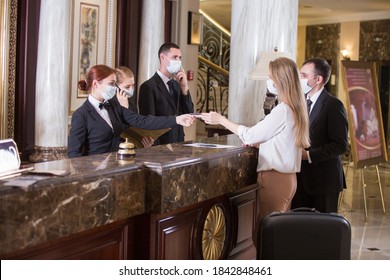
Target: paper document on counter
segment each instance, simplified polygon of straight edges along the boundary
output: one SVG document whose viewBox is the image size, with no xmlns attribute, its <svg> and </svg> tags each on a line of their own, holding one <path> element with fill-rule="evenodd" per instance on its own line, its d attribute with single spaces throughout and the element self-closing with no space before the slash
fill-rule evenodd
<svg viewBox="0 0 390 280">
<path fill-rule="evenodd" d="M 208 143 L 193 143 L 189 144 L 183 144 L 183 146 L 189 146 L 203 148 L 237 148 L 237 146 L 225 145 L 216 144 Z"/>
</svg>

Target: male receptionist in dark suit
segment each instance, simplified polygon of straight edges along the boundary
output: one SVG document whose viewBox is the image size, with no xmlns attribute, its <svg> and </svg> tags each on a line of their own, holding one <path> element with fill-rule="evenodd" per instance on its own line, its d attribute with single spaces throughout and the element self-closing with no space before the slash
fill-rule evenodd
<svg viewBox="0 0 390 280">
<path fill-rule="evenodd" d="M 141 115 L 168 116 L 172 116 L 191 113 L 195 111 L 189 90 L 187 78 L 181 63 L 181 52 L 178 45 L 171 43 L 165 43 L 160 48 L 158 52 L 160 63 L 160 68 L 150 79 L 146 81 L 140 86 L 139 97 L 139 111 Z M 184 131 L 182 126 L 177 126 L 157 139 L 155 144 L 166 144 L 184 141 Z"/>
</svg>

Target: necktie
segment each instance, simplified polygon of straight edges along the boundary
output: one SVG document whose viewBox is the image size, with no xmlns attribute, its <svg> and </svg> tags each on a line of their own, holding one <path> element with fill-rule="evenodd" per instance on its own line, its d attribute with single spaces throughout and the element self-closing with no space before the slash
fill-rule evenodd
<svg viewBox="0 0 390 280">
<path fill-rule="evenodd" d="M 309 99 L 306 100 L 307 104 L 307 109 L 309 115 L 310 113 L 310 109 L 313 102 Z"/>
<path fill-rule="evenodd" d="M 109 109 L 110 105 L 110 103 L 108 102 L 103 102 L 105 103 L 100 103 L 99 105 L 99 109 L 102 109 L 104 107 L 107 111 Z"/>
<path fill-rule="evenodd" d="M 167 83 L 169 88 L 169 92 L 170 96 L 172 96 L 173 98 L 174 94 L 173 85 L 173 80 L 169 80 Z"/>
</svg>

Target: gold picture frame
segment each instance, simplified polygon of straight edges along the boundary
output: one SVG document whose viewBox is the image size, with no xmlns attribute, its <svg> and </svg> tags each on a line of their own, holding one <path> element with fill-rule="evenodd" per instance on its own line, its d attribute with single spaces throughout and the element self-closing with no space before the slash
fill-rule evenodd
<svg viewBox="0 0 390 280">
<path fill-rule="evenodd" d="M 72 5 L 72 19 L 71 45 L 72 45 L 70 73 L 70 114 L 80 107 L 88 96 L 87 92 L 80 91 L 77 86 L 78 81 L 84 79 L 91 67 L 97 64 L 105 64 L 112 67 L 112 55 L 114 51 L 114 33 L 115 25 L 114 20 L 115 0 L 73 0 Z"/>
<path fill-rule="evenodd" d="M 366 166 L 375 165 L 388 160 L 387 151 L 384 133 L 378 86 L 378 81 L 375 64 L 374 62 L 346 61 L 342 61 L 342 68 L 344 84 L 347 94 L 347 108 L 349 123 L 349 128 L 352 152 L 353 160 L 356 167 L 361 168 Z"/>
<path fill-rule="evenodd" d="M 99 20 L 100 6 L 92 4 L 80 2 L 79 26 L 78 35 L 79 35 L 78 44 L 77 64 L 78 80 L 82 80 L 85 79 L 86 75 L 92 66 L 97 64 L 98 58 L 97 60 L 98 48 Z M 77 90 L 77 98 L 84 98 L 88 95 L 85 91 Z"/>
<path fill-rule="evenodd" d="M 6 0 L 0 2 L 0 22 L 2 23 L 2 27 L 0 30 L 0 103 L 0 139 L 10 138 L 14 138 L 15 126 L 14 128 L 15 116 L 15 86 L 16 82 L 15 78 L 16 72 L 16 54 L 17 46 L 16 48 L 17 25 L 17 0 Z"/>
<path fill-rule="evenodd" d="M 197 45 L 198 45 L 202 43 L 203 31 L 203 15 L 199 13 L 192 12 L 188 12 L 188 44 Z"/>
</svg>

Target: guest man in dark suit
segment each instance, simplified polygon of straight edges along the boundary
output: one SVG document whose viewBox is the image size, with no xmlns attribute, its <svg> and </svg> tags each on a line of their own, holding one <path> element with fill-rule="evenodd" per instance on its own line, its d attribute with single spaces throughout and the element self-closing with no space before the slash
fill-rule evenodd
<svg viewBox="0 0 390 280">
<path fill-rule="evenodd" d="M 189 89 L 186 75 L 181 63 L 181 52 L 179 46 L 173 43 L 164 43 L 159 49 L 158 54 L 160 65 L 159 69 L 150 79 L 146 81 L 140 86 L 139 97 L 139 111 L 141 115 L 168 116 L 175 116 L 194 112 L 194 108 Z M 182 126 L 177 126 L 157 139 L 155 144 L 166 144 L 184 141 L 184 131 Z"/>
<path fill-rule="evenodd" d="M 291 208 L 304 207 L 314 208 L 321 212 L 337 212 L 339 194 L 346 186 L 342 163 L 340 157 L 347 149 L 348 143 L 348 123 L 345 109 L 341 101 L 332 95 L 324 88 L 325 84 L 329 81 L 331 73 L 331 68 L 325 59 L 318 58 L 313 58 L 305 61 L 301 69 L 302 87 L 304 92 L 307 93 L 306 97 L 308 104 L 310 128 L 310 138 L 311 146 L 307 151 L 303 151 L 301 170 L 297 175 L 297 191 L 293 199 Z"/>
</svg>

